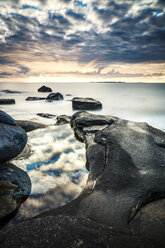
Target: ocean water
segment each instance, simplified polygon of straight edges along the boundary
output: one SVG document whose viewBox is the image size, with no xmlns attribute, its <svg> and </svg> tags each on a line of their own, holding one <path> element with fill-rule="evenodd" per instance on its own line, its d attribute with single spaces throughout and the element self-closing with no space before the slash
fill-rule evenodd
<svg viewBox="0 0 165 248">
<path fill-rule="evenodd" d="M 44 122 L 43 118 L 36 116 L 36 113 L 48 113 L 57 115 L 64 114 L 71 115 L 75 112 L 72 109 L 71 99 L 76 96 L 88 97 L 92 97 L 102 102 L 103 106 L 102 110 L 96 111 L 94 113 L 111 115 L 135 121 L 147 122 L 149 124 L 157 128 L 165 130 L 165 84 L 145 84 L 141 83 L 137 84 L 115 83 L 66 83 L 45 83 L 45 85 L 51 87 L 54 92 L 61 92 L 64 96 L 64 100 L 50 103 L 45 101 L 28 102 L 24 99 L 29 96 L 38 96 L 43 97 L 48 95 L 48 93 L 38 93 L 37 89 L 44 84 L 40 83 L 9 83 L 0 83 L 0 97 L 3 98 L 15 98 L 16 102 L 16 105 L 0 105 L 1 109 L 5 111 L 17 119 L 37 120 Z M 18 90 L 22 92 L 21 94 L 3 94 L 1 91 L 6 89 L 13 90 Z M 65 95 L 67 94 L 71 94 L 71 96 Z"/>
<path fill-rule="evenodd" d="M 0 109 L 8 113 L 17 120 L 31 120 L 51 125 L 48 128 L 36 130 L 32 132 L 28 133 L 28 145 L 31 151 L 30 155 L 26 158 L 20 156 L 12 162 L 27 172 L 31 178 L 32 184 L 32 189 L 30 197 L 22 204 L 18 211 L 14 221 L 19 221 L 33 216 L 43 211 L 64 205 L 78 196 L 85 186 L 88 176 L 88 172 L 85 167 L 85 149 L 84 145 L 75 139 L 73 132 L 69 125 L 55 126 L 56 118 L 48 119 L 35 115 L 38 113 L 47 113 L 57 115 L 57 116 L 62 114 L 71 115 L 75 112 L 72 108 L 72 98 L 76 96 L 83 97 L 92 97 L 102 102 L 103 108 L 97 111 L 89 111 L 96 114 L 110 115 L 134 121 L 146 122 L 155 127 L 165 130 L 165 84 L 145 84 L 103 83 L 50 83 L 45 83 L 45 85 L 51 87 L 54 92 L 59 92 L 63 94 L 65 100 L 51 102 L 41 101 L 25 101 L 26 97 L 33 96 L 45 97 L 50 93 L 40 93 L 36 90 L 44 84 L 38 83 L 16 83 L 0 83 L 0 98 L 13 98 L 17 101 L 15 105 L 1 105 Z M 14 94 L 4 93 L 5 89 L 21 91 L 21 93 Z"/>
</svg>

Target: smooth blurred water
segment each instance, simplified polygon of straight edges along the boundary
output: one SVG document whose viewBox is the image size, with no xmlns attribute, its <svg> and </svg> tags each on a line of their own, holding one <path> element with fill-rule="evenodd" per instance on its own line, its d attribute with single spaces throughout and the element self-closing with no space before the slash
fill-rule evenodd
<svg viewBox="0 0 165 248">
<path fill-rule="evenodd" d="M 17 119 L 29 119 L 38 120 L 44 122 L 43 118 L 36 116 L 36 113 L 48 113 L 58 115 L 63 114 L 72 115 L 75 111 L 72 110 L 72 106 L 71 99 L 76 96 L 87 97 L 92 97 L 102 102 L 103 106 L 102 110 L 94 111 L 94 113 L 105 114 L 116 116 L 130 120 L 146 122 L 155 127 L 165 130 L 165 84 L 146 84 L 138 83 L 140 84 L 114 83 L 50 83 L 44 85 L 51 87 L 54 92 L 61 92 L 64 96 L 64 100 L 52 102 L 41 101 L 29 102 L 25 101 L 26 96 L 38 96 L 42 97 L 48 95 L 48 93 L 38 93 L 37 89 L 44 84 L 36 83 L 20 83 L 16 84 L 0 83 L 0 90 L 8 89 L 11 90 L 19 90 L 23 92 L 20 94 L 1 94 L 1 98 L 16 98 L 16 105 L 1 105 L 0 108 L 10 114 Z M 66 96 L 66 94 L 71 94 L 71 96 Z"/>
</svg>

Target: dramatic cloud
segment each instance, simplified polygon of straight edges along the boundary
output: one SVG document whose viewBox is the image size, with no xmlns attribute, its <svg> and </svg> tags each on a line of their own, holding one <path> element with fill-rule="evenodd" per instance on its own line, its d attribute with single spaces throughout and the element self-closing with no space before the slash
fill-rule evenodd
<svg viewBox="0 0 165 248">
<path fill-rule="evenodd" d="M 100 78 L 107 77 L 102 70 L 111 67 L 112 71 L 116 65 L 120 66 L 118 70 L 118 75 L 114 73 L 109 74 L 110 78 L 120 76 L 138 78 L 143 76 L 146 78 L 154 77 L 159 81 L 165 80 L 163 69 L 156 71 L 155 64 L 164 65 L 165 61 L 165 30 L 164 26 L 165 20 L 165 5 L 163 0 L 140 0 L 136 1 L 128 0 L 112 0 L 98 1 L 58 0 L 54 1 L 48 0 L 29 0 L 28 3 L 24 0 L 7 1 L 0 0 L 0 49 L 2 60 L 0 68 L 0 77 L 29 77 L 39 76 L 55 78 L 68 76 L 77 77 L 78 73 L 81 77 L 95 77 L 99 75 Z M 131 71 L 133 64 L 141 64 L 141 73 Z M 35 66 L 38 62 L 38 67 L 42 67 L 42 64 L 48 62 L 44 70 L 40 70 Z M 129 65 L 123 74 L 122 66 L 126 64 Z M 149 64 L 153 67 L 149 72 L 145 71 Z M 68 68 L 68 62 L 73 64 Z M 51 72 L 49 68 L 54 68 Z"/>
</svg>

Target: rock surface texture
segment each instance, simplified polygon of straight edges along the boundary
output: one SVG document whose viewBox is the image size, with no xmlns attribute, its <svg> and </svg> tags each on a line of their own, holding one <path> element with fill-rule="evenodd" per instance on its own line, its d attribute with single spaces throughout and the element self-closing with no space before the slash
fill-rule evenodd
<svg viewBox="0 0 165 248">
<path fill-rule="evenodd" d="M 58 93 L 51 93 L 47 96 L 46 100 L 49 101 L 63 100 L 63 95 L 61 93 L 57 92 Z"/>
<path fill-rule="evenodd" d="M 3 225 L 3 223 L 6 219 L 7 215 L 9 217 L 20 205 L 29 195 L 31 190 L 31 182 L 29 177 L 28 174 L 19 168 L 12 164 L 1 164 L 0 167 L 0 218 L 0 225 Z"/>
<path fill-rule="evenodd" d="M 4 105 L 9 104 L 15 104 L 15 99 L 0 99 L 0 104 L 6 104 Z"/>
<path fill-rule="evenodd" d="M 86 145 L 86 165 L 89 172 L 88 180 L 85 188 L 78 198 L 63 207 L 45 212 L 8 230 L 4 230 L 1 234 L 0 242 L 2 247 L 42 247 L 75 248 L 79 247 L 88 248 L 105 248 L 109 247 L 120 248 L 161 248 L 165 247 L 165 140 L 165 133 L 144 123 L 138 123 L 120 119 L 110 116 L 93 115 L 83 111 L 74 114 L 70 122 L 76 137 Z"/>
<path fill-rule="evenodd" d="M 72 100 L 72 106 L 74 110 L 92 110 L 101 109 L 102 107 L 102 106 L 101 102 L 98 101 L 92 98 L 86 98 L 78 97 L 74 97 Z"/>
<path fill-rule="evenodd" d="M 48 126 L 40 123 L 39 123 L 31 121 L 17 120 L 17 123 L 27 132 L 28 132 L 38 129 L 42 128 L 46 128 Z"/>
<path fill-rule="evenodd" d="M 22 151 L 25 146 L 27 142 L 27 136 L 25 131 L 16 123 L 14 119 L 4 112 L 2 111 L 0 111 L 0 163 L 8 161 L 17 156 Z"/>
<path fill-rule="evenodd" d="M 38 89 L 38 92 L 52 92 L 52 89 L 44 85 Z"/>
</svg>

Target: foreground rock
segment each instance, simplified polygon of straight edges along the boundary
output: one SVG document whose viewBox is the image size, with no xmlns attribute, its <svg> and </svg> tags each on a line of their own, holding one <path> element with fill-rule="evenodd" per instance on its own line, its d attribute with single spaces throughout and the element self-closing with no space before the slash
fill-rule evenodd
<svg viewBox="0 0 165 248">
<path fill-rule="evenodd" d="M 30 121 L 18 120 L 17 119 L 17 123 L 27 132 L 28 132 L 38 129 L 42 128 L 46 128 L 48 126 L 40 123 Z"/>
<path fill-rule="evenodd" d="M 28 174 L 19 168 L 12 164 L 1 164 L 0 167 L 0 218 L 0 224 L 1 226 L 5 223 L 7 216 L 9 219 L 11 215 L 29 195 L 31 190 L 31 182 L 29 177 Z"/>
<path fill-rule="evenodd" d="M 16 226 L 1 234 L 1 247 L 57 247 L 61 248 L 66 247 L 89 247 L 100 248 L 104 247 L 127 248 L 137 247 L 138 248 L 161 248 L 165 247 L 165 158 L 165 133 L 144 123 L 138 123 L 120 119 L 110 116 L 93 115 L 86 112 L 76 112 L 71 119 L 71 125 L 77 138 L 85 143 L 86 147 L 86 155 L 87 161 L 86 165 L 90 173 L 85 188 L 79 197 L 70 203 L 63 207 L 46 212 L 34 218 Z"/>
<path fill-rule="evenodd" d="M 69 123 L 71 118 L 70 116 L 64 115 L 59 115 L 61 116 L 57 116 L 57 120 L 56 124 L 60 125 Z"/>
<path fill-rule="evenodd" d="M 0 99 L 0 104 L 6 104 L 4 105 L 9 104 L 15 104 L 15 99 Z"/>
<path fill-rule="evenodd" d="M 38 89 L 38 92 L 52 92 L 52 89 L 44 85 Z"/>
<path fill-rule="evenodd" d="M 51 93 L 47 96 L 46 100 L 49 101 L 63 100 L 63 95 L 61 93 L 57 92 L 58 93 Z"/>
<path fill-rule="evenodd" d="M 28 101 L 32 101 L 45 100 L 47 98 L 41 97 L 28 97 L 24 100 Z"/>
<path fill-rule="evenodd" d="M 25 146 L 27 142 L 27 136 L 25 131 L 16 123 L 14 119 L 4 112 L 2 111 L 0 111 L 0 163 L 8 161 L 13 158 L 17 156 L 22 151 Z"/>
<path fill-rule="evenodd" d="M 92 98 L 88 98 L 74 97 L 72 100 L 72 106 L 74 110 L 92 110 L 101 109 L 102 107 L 102 106 L 101 102 L 98 101 Z"/>
</svg>

